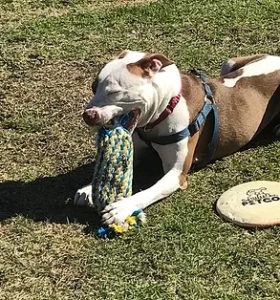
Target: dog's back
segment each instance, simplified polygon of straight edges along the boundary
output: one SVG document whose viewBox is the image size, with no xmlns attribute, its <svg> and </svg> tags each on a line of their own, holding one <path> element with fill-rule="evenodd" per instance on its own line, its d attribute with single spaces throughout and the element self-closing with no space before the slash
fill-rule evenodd
<svg viewBox="0 0 280 300">
<path fill-rule="evenodd" d="M 220 79 L 216 80 L 210 80 L 210 85 L 216 100 L 219 112 L 219 142 L 216 154 L 215 159 L 223 157 L 235 152 L 244 146 L 256 136 L 276 118 L 280 116 L 280 57 L 264 55 L 258 55 L 254 56 L 234 59 L 223 65 Z M 210 140 L 207 136 L 211 132 L 211 128 L 205 128 L 201 136 L 202 142 L 198 142 L 198 147 L 197 156 L 202 155 L 201 152 L 205 152 L 205 140 Z M 211 126 L 211 122 L 208 122 L 205 127 Z"/>
</svg>

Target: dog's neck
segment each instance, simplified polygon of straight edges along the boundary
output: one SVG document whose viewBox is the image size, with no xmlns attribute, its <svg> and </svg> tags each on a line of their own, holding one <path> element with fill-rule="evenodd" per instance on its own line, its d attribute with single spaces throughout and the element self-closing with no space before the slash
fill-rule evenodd
<svg viewBox="0 0 280 300">
<path fill-rule="evenodd" d="M 161 71 L 156 74 L 153 80 L 154 88 L 154 98 L 152 102 L 153 104 L 149 111 L 149 122 L 152 122 L 156 120 L 164 110 L 172 97 L 176 96 L 180 93 L 181 89 L 181 78 L 180 73 L 176 65 L 172 64 L 172 65 L 166 67 Z"/>
<path fill-rule="evenodd" d="M 202 108 L 205 94 L 199 79 L 195 76 L 186 72 L 180 73 L 175 65 L 170 65 L 172 66 L 166 67 L 164 71 L 157 74 L 154 80 L 155 86 L 154 101 L 152 102 L 155 104 L 151 107 L 149 115 L 149 122 L 152 122 L 157 119 L 167 106 L 171 98 L 181 93 L 187 106 L 189 113 L 190 120 L 191 122 Z M 173 112 L 176 113 L 177 109 Z"/>
<path fill-rule="evenodd" d="M 150 137 L 157 136 L 164 136 L 174 134 L 186 128 L 190 124 L 201 109 L 202 108 L 205 94 L 202 85 L 196 77 L 187 73 L 180 73 L 176 67 L 174 68 L 170 68 L 173 72 L 170 73 L 166 71 L 160 74 L 161 78 L 157 77 L 157 79 L 154 106 L 152 112 L 153 120 L 156 120 L 168 104 L 171 98 L 181 93 L 181 98 L 171 114 L 165 119 L 155 126 L 151 128 L 145 126 L 145 134 Z"/>
</svg>

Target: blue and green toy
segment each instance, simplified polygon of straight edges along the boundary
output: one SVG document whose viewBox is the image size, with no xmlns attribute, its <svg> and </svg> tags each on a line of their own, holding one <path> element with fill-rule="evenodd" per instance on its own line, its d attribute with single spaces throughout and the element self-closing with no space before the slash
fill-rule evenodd
<svg viewBox="0 0 280 300">
<path fill-rule="evenodd" d="M 92 194 L 96 207 L 99 212 L 103 210 L 105 206 L 118 200 L 132 195 L 133 165 L 133 145 L 131 132 L 125 128 L 125 125 L 128 121 L 129 115 L 123 115 L 114 119 L 111 125 L 101 127 L 98 131 L 97 142 L 97 151 L 93 176 L 92 187 Z M 137 210 L 132 215 L 127 217 L 125 223 L 121 225 L 117 224 L 112 224 L 108 226 L 100 227 L 98 230 L 98 236 L 105 238 L 110 237 L 116 234 L 121 234 L 132 228 L 138 227 L 145 222 L 145 213 L 141 210 Z"/>
</svg>

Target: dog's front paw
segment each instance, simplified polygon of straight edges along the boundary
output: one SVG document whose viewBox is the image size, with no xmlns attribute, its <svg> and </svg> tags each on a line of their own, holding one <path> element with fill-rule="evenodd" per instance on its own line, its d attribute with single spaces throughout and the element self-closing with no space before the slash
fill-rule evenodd
<svg viewBox="0 0 280 300">
<path fill-rule="evenodd" d="M 127 217 L 132 215 L 135 211 L 139 209 L 140 208 L 136 205 L 134 199 L 133 201 L 130 197 L 128 198 L 124 198 L 116 202 L 110 204 L 106 206 L 104 210 L 102 212 L 102 222 L 106 225 L 115 224 L 122 225 L 124 224 Z"/>
<path fill-rule="evenodd" d="M 82 188 L 78 189 L 75 195 L 74 200 L 74 205 L 81 206 L 85 206 L 94 207 L 94 205 L 92 197 L 92 185 L 90 184 L 86 186 L 85 186 Z"/>
</svg>

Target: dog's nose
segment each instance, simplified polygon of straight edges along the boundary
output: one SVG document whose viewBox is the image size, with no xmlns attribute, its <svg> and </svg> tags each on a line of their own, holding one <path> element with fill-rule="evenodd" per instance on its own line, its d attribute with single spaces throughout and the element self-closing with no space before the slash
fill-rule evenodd
<svg viewBox="0 0 280 300">
<path fill-rule="evenodd" d="M 83 119 L 87 125 L 92 126 L 97 125 L 100 120 L 100 109 L 96 107 L 88 109 L 86 109 L 82 115 Z"/>
</svg>

